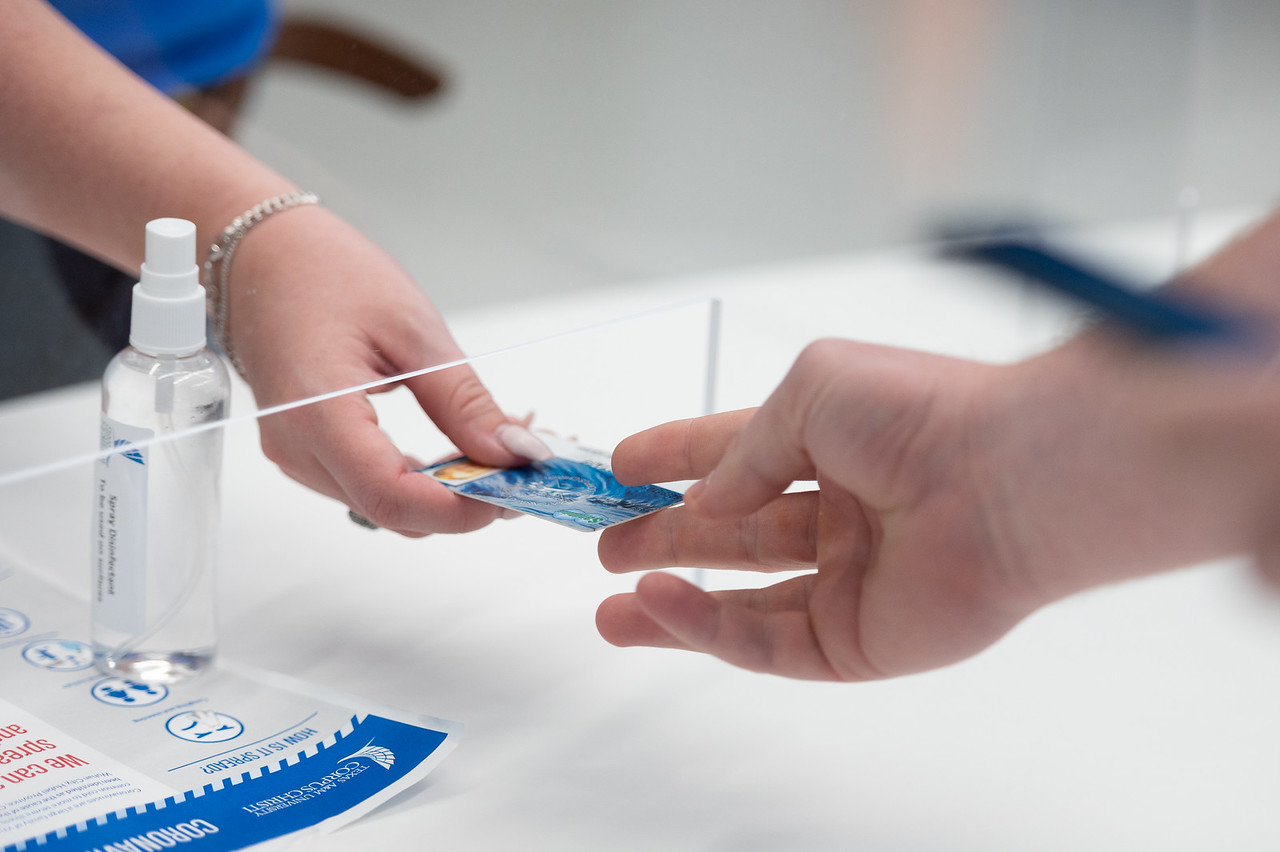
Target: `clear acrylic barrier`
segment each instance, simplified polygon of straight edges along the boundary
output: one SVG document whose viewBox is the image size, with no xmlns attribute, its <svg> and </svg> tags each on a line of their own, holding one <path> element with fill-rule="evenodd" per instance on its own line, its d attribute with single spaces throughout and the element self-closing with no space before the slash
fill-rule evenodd
<svg viewBox="0 0 1280 852">
<path fill-rule="evenodd" d="M 988 360 L 1007 360 L 1054 344 L 1076 325 L 1079 310 L 1039 291 L 1023 291 L 987 271 L 940 261 L 925 248 L 854 256 L 686 280 L 586 299 L 543 299 L 449 318 L 454 334 L 499 405 L 512 416 L 534 415 L 534 425 L 607 451 L 623 437 L 656 424 L 724 408 L 760 404 L 805 342 L 829 334 Z M 0 403 L 0 500 L 5 508 L 0 537 L 21 556 L 79 588 L 87 555 L 89 470 L 98 453 L 98 390 L 92 385 L 77 385 Z M 453 450 L 404 388 L 386 390 L 399 376 L 380 382 L 258 412 L 246 385 L 237 381 L 226 431 L 225 532 L 230 553 L 238 549 L 236 514 L 258 505 L 264 489 L 284 489 L 269 505 L 281 542 L 292 537 L 285 521 L 320 538 L 359 531 L 346 521 L 343 507 L 286 479 L 258 447 L 257 419 L 371 390 L 382 428 L 405 454 L 427 462 Z M 1154 280 L 1169 267 L 1174 250 L 1163 223 L 1071 231 L 1064 238 Z M 1191 254 L 1198 257 L 1224 240 L 1248 218 L 1230 214 L 1203 228 Z M 715 361 L 721 341 L 719 301 L 689 293 L 731 294 L 724 333 L 730 360 L 722 376 Z M 245 530 L 261 526 L 261 518 L 245 518 Z"/>
<path fill-rule="evenodd" d="M 245 385 L 236 383 L 230 419 L 212 428 L 225 432 L 225 536 L 235 541 L 237 487 L 264 488 L 259 478 L 285 481 L 288 488 L 303 490 L 263 459 L 257 444 L 257 421 L 263 417 L 279 417 L 304 406 L 325 405 L 348 394 L 370 392 L 382 429 L 406 455 L 429 462 L 455 450 L 398 382 L 415 375 L 470 364 L 502 407 L 513 416 L 533 415 L 533 426 L 607 451 L 626 435 L 667 420 L 700 415 L 711 408 L 715 381 L 714 345 L 718 326 L 718 306 L 712 300 L 694 299 L 632 315 L 593 319 L 584 326 L 549 330 L 537 339 L 496 341 L 503 332 L 490 323 L 475 336 L 493 343 L 492 349 L 452 364 L 440 365 L 258 411 Z M 91 466 L 107 454 L 98 450 L 99 391 L 95 385 L 79 385 L 13 400 L 0 407 L 0 501 L 5 507 L 2 539 L 13 556 L 73 585 L 83 582 L 88 550 Z M 321 504 L 315 511 L 340 530 L 366 534 L 345 520 L 345 510 Z M 169 434 L 138 445 L 181 443 L 181 434 Z M 526 335 L 531 324 L 521 322 L 505 330 Z M 304 491 L 301 500 L 332 501 Z"/>
</svg>

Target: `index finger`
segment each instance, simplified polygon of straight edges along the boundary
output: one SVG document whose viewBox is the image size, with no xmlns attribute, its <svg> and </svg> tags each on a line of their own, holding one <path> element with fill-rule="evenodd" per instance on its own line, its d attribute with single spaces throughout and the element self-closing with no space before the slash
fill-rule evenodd
<svg viewBox="0 0 1280 852">
<path fill-rule="evenodd" d="M 636 485 L 701 478 L 711 471 L 720 460 L 726 448 L 742 427 L 752 416 L 754 408 L 671 422 L 642 431 L 623 440 L 614 451 L 611 463 L 615 477 L 623 484 Z"/>
<path fill-rule="evenodd" d="M 753 515 L 714 522 L 692 517 L 679 506 L 605 529 L 597 543 L 600 562 L 609 572 L 618 573 L 678 566 L 734 569 L 765 572 L 810 569 L 817 563 L 817 545 L 818 491 L 782 495 Z"/>
<path fill-rule="evenodd" d="M 481 528 L 496 518 L 499 513 L 495 507 L 457 495 L 431 478 L 411 470 L 404 456 L 377 425 L 376 417 L 366 397 L 361 394 L 336 398 L 308 407 L 315 418 L 311 431 L 320 438 L 315 444 L 315 456 L 343 492 L 350 507 L 376 525 L 399 532 L 417 534 L 466 532 Z"/>
</svg>

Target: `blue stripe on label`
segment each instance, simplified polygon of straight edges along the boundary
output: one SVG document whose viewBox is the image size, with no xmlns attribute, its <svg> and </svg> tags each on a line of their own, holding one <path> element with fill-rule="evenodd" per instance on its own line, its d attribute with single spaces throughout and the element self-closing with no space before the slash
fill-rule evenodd
<svg viewBox="0 0 1280 852">
<path fill-rule="evenodd" d="M 353 720 L 353 731 L 330 746 L 321 745 L 315 754 L 304 755 L 294 765 L 282 765 L 253 779 L 242 775 L 242 780 L 216 790 L 206 784 L 203 794 L 127 810 L 122 817 L 111 813 L 100 822 L 48 834 L 43 838 L 4 847 L 5 852 L 34 848 L 45 850 L 105 850 L 132 841 L 135 848 L 157 848 L 199 841 L 193 848 L 206 852 L 237 849 L 311 827 L 356 806 L 404 778 L 432 754 L 448 736 L 444 733 L 376 716 Z"/>
</svg>

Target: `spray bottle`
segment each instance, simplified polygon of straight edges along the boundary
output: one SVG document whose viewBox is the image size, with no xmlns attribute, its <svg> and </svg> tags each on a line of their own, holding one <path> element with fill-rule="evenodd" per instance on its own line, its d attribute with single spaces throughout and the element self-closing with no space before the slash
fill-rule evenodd
<svg viewBox="0 0 1280 852">
<path fill-rule="evenodd" d="M 228 416 L 229 376 L 221 360 L 206 348 L 204 292 L 195 261 L 196 233 L 193 223 L 168 217 L 147 223 L 146 258 L 132 296 L 130 345 L 112 359 L 103 376 L 100 446 L 116 451 L 96 461 L 91 596 L 92 641 L 98 669 L 137 681 L 174 683 L 204 671 L 213 664 L 217 637 L 214 582 L 214 548 L 220 508 L 221 427 L 182 434 Z"/>
</svg>

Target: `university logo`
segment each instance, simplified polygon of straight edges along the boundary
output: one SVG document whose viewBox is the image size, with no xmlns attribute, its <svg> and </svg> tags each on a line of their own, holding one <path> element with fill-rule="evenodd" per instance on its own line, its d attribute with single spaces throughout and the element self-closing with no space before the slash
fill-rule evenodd
<svg viewBox="0 0 1280 852">
<path fill-rule="evenodd" d="M 113 441 L 113 447 L 119 451 L 107 457 L 106 462 L 108 465 L 112 457 L 121 456 L 131 461 L 141 465 L 145 465 L 145 460 L 140 450 L 133 446 L 130 441 L 122 439 L 117 439 Z M 119 449 L 122 447 L 129 447 L 129 449 Z"/>
<path fill-rule="evenodd" d="M 376 763 L 384 768 L 389 769 L 393 766 L 395 759 L 394 753 L 391 750 L 384 747 L 375 746 L 371 742 L 363 748 L 343 759 L 340 762 L 354 758 L 366 758 Z"/>
</svg>

